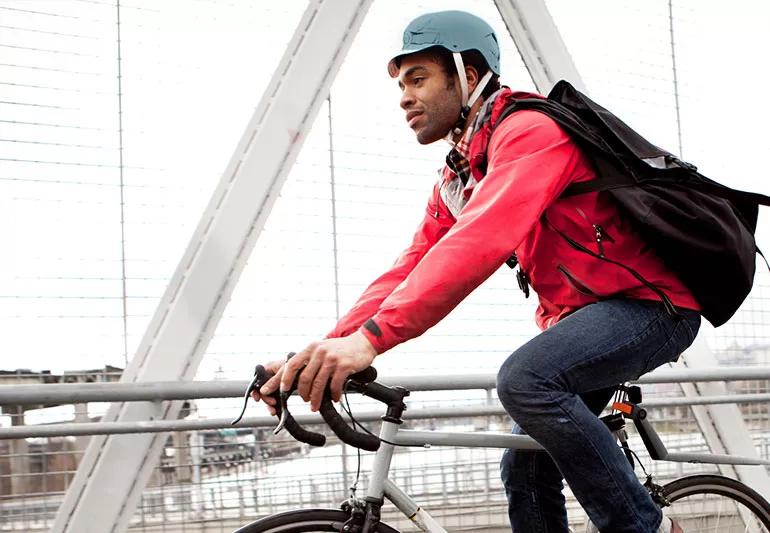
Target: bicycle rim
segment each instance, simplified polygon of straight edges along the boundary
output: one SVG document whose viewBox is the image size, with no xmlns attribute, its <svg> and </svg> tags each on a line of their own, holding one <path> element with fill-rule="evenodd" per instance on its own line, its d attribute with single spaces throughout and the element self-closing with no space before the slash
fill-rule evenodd
<svg viewBox="0 0 770 533">
<path fill-rule="evenodd" d="M 718 475 L 694 475 L 671 482 L 664 487 L 664 493 L 672 505 L 665 509 L 665 514 L 673 519 L 688 533 L 770 533 L 770 504 L 758 493 L 738 481 Z"/>
<path fill-rule="evenodd" d="M 301 533 L 324 532 L 340 532 L 344 523 L 348 520 L 349 514 L 340 510 L 326 509 L 310 509 L 306 510 L 295 510 L 269 516 L 258 520 L 239 529 L 233 533 Z M 386 524 L 380 523 L 376 531 L 380 533 L 400 533 Z"/>
</svg>

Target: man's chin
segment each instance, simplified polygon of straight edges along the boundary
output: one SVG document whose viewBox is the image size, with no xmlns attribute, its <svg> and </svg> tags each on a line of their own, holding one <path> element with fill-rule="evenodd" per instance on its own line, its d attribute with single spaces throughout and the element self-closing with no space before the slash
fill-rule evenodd
<svg viewBox="0 0 770 533">
<path fill-rule="evenodd" d="M 434 132 L 416 131 L 416 138 L 419 144 L 424 145 L 430 144 L 435 142 L 443 138 L 444 136 Z"/>
</svg>

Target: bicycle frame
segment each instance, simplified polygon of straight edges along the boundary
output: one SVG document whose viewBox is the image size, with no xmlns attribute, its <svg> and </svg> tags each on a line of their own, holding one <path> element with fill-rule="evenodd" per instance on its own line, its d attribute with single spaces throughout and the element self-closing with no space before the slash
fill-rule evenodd
<svg viewBox="0 0 770 533">
<path fill-rule="evenodd" d="M 385 497 L 421 530 L 430 533 L 446 533 L 445 529 L 440 526 L 431 515 L 406 493 L 387 477 L 389 471 L 395 445 L 426 446 L 444 446 L 498 448 L 509 448 L 527 450 L 543 450 L 542 446 L 529 436 L 491 432 L 447 432 L 408 430 L 400 429 L 400 423 L 383 420 L 379 436 L 383 441 L 375 456 L 367 492 L 367 501 L 382 501 Z M 760 459 L 716 454 L 676 453 L 669 453 L 646 418 L 640 418 L 637 427 L 652 458 L 661 461 L 715 464 L 746 465 L 770 465 L 770 461 Z"/>
<path fill-rule="evenodd" d="M 495 432 L 454 432 L 401 430 L 402 417 L 406 407 L 403 399 L 410 394 L 406 388 L 395 386 L 391 387 L 376 382 L 376 371 L 370 368 L 355 375 L 356 379 L 350 378 L 345 390 L 360 393 L 386 404 L 387 408 L 381 424 L 379 439 L 369 432 L 356 432 L 355 419 L 351 427 L 333 406 L 327 390 L 319 409 L 324 420 L 343 443 L 376 452 L 365 499 L 358 498 L 353 494 L 342 506 L 343 511 L 351 511 L 350 519 L 345 525 L 345 531 L 363 519 L 363 532 L 368 531 L 379 522 L 382 504 L 386 498 L 422 531 L 440 533 L 446 531 L 404 491 L 388 478 L 395 445 L 515 449 L 520 450 L 543 450 L 541 446 L 529 436 Z M 628 387 L 621 385 L 617 389 L 623 393 L 612 404 L 612 413 L 600 418 L 622 446 L 626 447 L 625 419 L 632 419 L 639 435 L 653 460 L 713 464 L 770 466 L 770 461 L 754 458 L 715 454 L 669 453 L 658 435 L 647 420 L 647 411 L 642 407 L 640 389 L 635 386 Z M 278 429 L 285 427 L 295 439 L 314 445 L 323 445 L 326 439 L 324 435 L 302 429 L 289 413 L 286 403 L 289 395 L 281 393 L 276 405 L 282 415 Z M 267 378 L 265 369 L 259 364 L 255 370 L 255 375 L 245 394 L 244 411 L 250 392 Z M 649 489 L 659 505 L 667 505 L 666 499 L 657 492 L 664 489 L 654 484 L 648 477 Z M 597 530 L 587 521 L 587 532 Z"/>
</svg>

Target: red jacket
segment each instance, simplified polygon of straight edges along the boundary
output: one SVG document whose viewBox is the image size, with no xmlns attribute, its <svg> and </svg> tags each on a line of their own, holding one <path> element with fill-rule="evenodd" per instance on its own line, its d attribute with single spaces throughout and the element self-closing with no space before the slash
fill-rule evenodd
<svg viewBox="0 0 770 533">
<path fill-rule="evenodd" d="M 687 288 L 669 271 L 622 217 L 607 193 L 595 192 L 558 199 L 569 183 L 594 179 L 595 175 L 588 160 L 555 121 L 536 111 L 519 111 L 503 121 L 490 135 L 491 128 L 511 95 L 507 92 L 494 103 L 491 119 L 472 137 L 470 153 L 471 170 L 477 183 L 464 191 L 467 201 L 456 219 L 447 208 L 436 185 L 413 241 L 388 272 L 375 279 L 328 337 L 346 336 L 360 329 L 379 353 L 418 336 L 437 323 L 496 270 L 515 252 L 539 299 L 535 322 L 544 330 L 572 312 L 592 302 L 613 297 L 659 300 L 658 296 L 622 268 L 575 250 L 552 228 L 558 229 L 582 244 L 598 252 L 595 225 L 603 228 L 604 238 L 601 244 L 605 256 L 629 266 L 665 293 L 674 305 L 697 310 L 701 309 Z M 486 174 L 480 168 L 486 154 Z"/>
</svg>

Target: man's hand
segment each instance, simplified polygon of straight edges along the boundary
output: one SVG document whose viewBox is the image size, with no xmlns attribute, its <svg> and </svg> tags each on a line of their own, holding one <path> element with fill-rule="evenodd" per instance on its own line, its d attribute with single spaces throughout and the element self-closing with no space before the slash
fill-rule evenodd
<svg viewBox="0 0 770 533">
<path fill-rule="evenodd" d="M 329 339 L 310 344 L 307 348 L 299 352 L 283 365 L 280 371 L 259 390 L 263 397 L 273 392 L 280 385 L 280 390 L 288 390 L 296 377 L 297 373 L 301 371 L 298 383 L 298 394 L 306 401 L 310 401 L 312 412 L 319 409 L 326 385 L 331 380 L 331 396 L 334 401 L 340 400 L 344 383 L 347 377 L 370 366 L 378 353 L 362 333 L 356 332 L 346 337 Z"/>
</svg>

